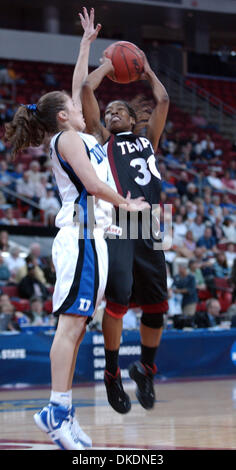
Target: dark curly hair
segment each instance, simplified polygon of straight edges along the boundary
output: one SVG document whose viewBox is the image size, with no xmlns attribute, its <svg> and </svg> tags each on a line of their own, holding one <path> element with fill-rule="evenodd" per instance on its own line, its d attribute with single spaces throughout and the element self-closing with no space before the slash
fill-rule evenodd
<svg viewBox="0 0 236 470">
<path fill-rule="evenodd" d="M 21 105 L 17 110 L 12 121 L 5 124 L 5 138 L 12 144 L 12 148 L 11 152 L 13 157 L 21 150 L 31 146 L 40 146 L 45 138 L 46 134 L 56 134 L 59 130 L 57 116 L 58 112 L 66 108 L 66 101 L 69 96 L 65 91 L 53 91 L 42 96 L 39 100 L 36 106 L 31 106 Z"/>
</svg>

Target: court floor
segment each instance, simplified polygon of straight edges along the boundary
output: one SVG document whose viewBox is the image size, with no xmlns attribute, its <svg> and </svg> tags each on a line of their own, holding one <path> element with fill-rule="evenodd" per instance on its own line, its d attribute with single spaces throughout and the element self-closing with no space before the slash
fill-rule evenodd
<svg viewBox="0 0 236 470">
<path fill-rule="evenodd" d="M 123 384 L 132 401 L 131 411 L 126 415 L 119 415 L 108 405 L 103 383 L 92 385 L 83 385 L 74 388 L 73 393 L 76 414 L 82 427 L 92 438 L 94 449 L 152 449 L 173 450 L 177 449 L 196 450 L 236 449 L 236 378 L 228 379 L 164 382 L 155 385 L 157 397 L 157 401 L 153 410 L 149 411 L 143 409 L 137 401 L 135 395 L 135 385 L 128 381 Z M 0 390 L 0 450 L 55 450 L 54 446 L 45 434 L 36 427 L 33 420 L 33 414 L 47 404 L 50 390 L 46 388 L 16 389 L 1 389 Z"/>
</svg>

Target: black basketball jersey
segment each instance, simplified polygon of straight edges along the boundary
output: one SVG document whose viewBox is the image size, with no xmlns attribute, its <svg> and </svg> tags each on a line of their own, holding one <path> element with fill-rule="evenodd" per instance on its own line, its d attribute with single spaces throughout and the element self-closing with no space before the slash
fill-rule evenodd
<svg viewBox="0 0 236 470">
<path fill-rule="evenodd" d="M 131 191 L 131 198 L 135 198 L 143 196 L 150 205 L 159 204 L 160 200 L 161 184 L 161 177 L 157 167 L 157 160 L 154 154 L 153 148 L 149 140 L 145 137 L 136 135 L 131 132 L 123 132 L 118 134 L 112 134 L 104 145 L 109 161 L 110 171 L 113 181 L 113 185 L 120 194 L 126 197 L 128 191 Z"/>
</svg>

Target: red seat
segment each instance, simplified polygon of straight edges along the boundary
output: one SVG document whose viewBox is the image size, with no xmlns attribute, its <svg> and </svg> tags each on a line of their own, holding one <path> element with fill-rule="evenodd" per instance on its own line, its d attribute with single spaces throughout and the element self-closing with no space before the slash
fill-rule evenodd
<svg viewBox="0 0 236 470">
<path fill-rule="evenodd" d="M 232 294 L 229 292 L 219 292 L 219 290 L 217 296 L 221 306 L 221 312 L 226 312 L 232 303 Z"/>
<path fill-rule="evenodd" d="M 212 297 L 212 296 L 211 292 L 207 289 L 201 290 L 200 288 L 198 291 L 198 296 L 201 301 L 207 300 L 208 299 Z"/>
<path fill-rule="evenodd" d="M 44 302 L 44 307 L 45 311 L 49 314 L 52 313 L 52 301 L 50 300 Z"/>
<path fill-rule="evenodd" d="M 30 302 L 26 299 L 20 299 L 16 301 L 12 300 L 11 299 L 11 303 L 15 306 L 16 310 L 20 311 L 21 312 L 25 312 L 30 310 Z"/>
<path fill-rule="evenodd" d="M 18 286 L 14 286 L 14 285 L 12 286 L 2 286 L 2 290 L 4 294 L 8 295 L 10 297 L 19 297 Z"/>
<path fill-rule="evenodd" d="M 222 291 L 228 292 L 232 292 L 232 289 L 227 278 L 214 278 L 214 281 L 216 289 Z"/>
</svg>

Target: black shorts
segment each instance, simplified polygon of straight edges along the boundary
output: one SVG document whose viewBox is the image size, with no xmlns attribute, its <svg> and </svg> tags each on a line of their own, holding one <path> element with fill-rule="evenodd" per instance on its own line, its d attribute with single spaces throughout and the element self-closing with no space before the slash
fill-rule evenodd
<svg viewBox="0 0 236 470">
<path fill-rule="evenodd" d="M 112 315 L 118 317 L 122 317 L 131 305 L 136 305 L 141 307 L 144 312 L 149 313 L 164 313 L 168 310 L 167 293 L 167 281 L 165 255 L 163 251 L 153 249 L 153 239 L 117 239 L 107 239 L 109 259 L 108 278 L 106 289 L 107 311 Z"/>
</svg>

